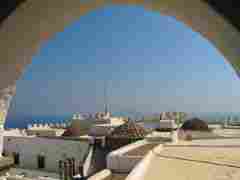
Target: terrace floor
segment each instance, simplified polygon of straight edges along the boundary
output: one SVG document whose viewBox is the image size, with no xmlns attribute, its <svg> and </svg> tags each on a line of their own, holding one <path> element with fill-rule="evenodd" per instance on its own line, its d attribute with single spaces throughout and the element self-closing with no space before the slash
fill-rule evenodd
<svg viewBox="0 0 240 180">
<path fill-rule="evenodd" d="M 144 175 L 142 179 L 147 180 L 157 180 L 161 179 L 178 180 L 239 180 L 240 178 L 240 168 L 237 168 L 225 166 L 218 166 L 213 164 L 205 163 L 199 163 L 199 162 L 176 159 L 165 158 L 157 157 L 158 158 L 153 158 L 151 161 L 152 165 L 148 169 Z"/>
<path fill-rule="evenodd" d="M 147 165 L 140 167 L 144 169 L 138 169 L 136 172 L 140 173 L 145 172 L 141 175 L 143 180 L 156 180 L 160 179 L 185 180 L 228 180 L 240 180 L 240 139 L 225 139 L 195 140 L 187 142 L 181 142 L 177 144 L 172 144 L 164 145 L 163 148 L 157 147 L 153 149 L 152 154 L 149 154 L 142 163 Z M 138 173 L 137 177 L 140 175 Z"/>
<path fill-rule="evenodd" d="M 157 153 L 158 158 L 159 157 L 171 159 L 176 159 L 188 161 L 192 161 L 200 163 L 206 163 L 210 164 L 226 166 L 240 168 L 240 146 L 232 146 L 228 147 L 220 146 L 203 146 L 205 145 L 198 146 L 194 145 L 196 146 L 176 146 L 164 147 L 162 151 Z"/>
<path fill-rule="evenodd" d="M 129 151 L 124 154 L 124 155 L 129 156 L 144 156 L 151 150 L 155 147 L 159 145 L 160 144 L 154 143 L 150 143 L 152 144 L 146 144 L 139 147 L 135 149 Z"/>
</svg>

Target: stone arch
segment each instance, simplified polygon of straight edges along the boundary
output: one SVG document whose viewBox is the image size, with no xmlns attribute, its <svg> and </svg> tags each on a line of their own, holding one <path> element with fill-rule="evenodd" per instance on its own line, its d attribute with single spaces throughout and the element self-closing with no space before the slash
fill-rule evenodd
<svg viewBox="0 0 240 180">
<path fill-rule="evenodd" d="M 240 56 L 240 33 L 226 20 L 211 8 L 207 3 L 202 0 L 147 0 L 73 0 L 69 1 L 65 0 L 52 1 L 44 0 L 39 1 L 33 0 L 27 0 L 18 7 L 12 15 L 10 15 L 6 21 L 4 21 L 0 29 L 1 66 L 0 67 L 0 90 L 15 84 L 15 81 L 20 78 L 26 66 L 31 63 L 32 56 L 37 52 L 41 44 L 56 33 L 56 32 L 63 31 L 66 26 L 75 21 L 81 16 L 93 10 L 110 4 L 117 5 L 121 4 L 142 6 L 148 10 L 159 11 L 163 15 L 171 16 L 182 22 L 207 39 L 216 47 L 239 74 L 240 70 L 240 60 L 238 59 Z"/>
</svg>

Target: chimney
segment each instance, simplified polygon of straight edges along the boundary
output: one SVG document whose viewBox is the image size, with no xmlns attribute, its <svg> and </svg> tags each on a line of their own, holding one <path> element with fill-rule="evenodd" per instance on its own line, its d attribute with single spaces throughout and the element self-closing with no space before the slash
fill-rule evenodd
<svg viewBox="0 0 240 180">
<path fill-rule="evenodd" d="M 59 160 L 59 176 L 60 180 L 63 180 L 63 172 L 64 174 L 63 169 L 64 171 L 63 166 L 63 161 L 61 160 Z"/>
<path fill-rule="evenodd" d="M 67 163 L 68 162 L 64 161 L 64 180 L 68 180 L 68 170 Z"/>
</svg>

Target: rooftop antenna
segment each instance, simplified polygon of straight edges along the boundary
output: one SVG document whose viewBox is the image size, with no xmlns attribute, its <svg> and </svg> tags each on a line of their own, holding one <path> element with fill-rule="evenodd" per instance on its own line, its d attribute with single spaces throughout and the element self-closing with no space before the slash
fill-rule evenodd
<svg viewBox="0 0 240 180">
<path fill-rule="evenodd" d="M 107 80 L 105 80 L 104 83 L 104 111 L 106 115 L 109 111 L 108 108 L 107 95 Z"/>
</svg>

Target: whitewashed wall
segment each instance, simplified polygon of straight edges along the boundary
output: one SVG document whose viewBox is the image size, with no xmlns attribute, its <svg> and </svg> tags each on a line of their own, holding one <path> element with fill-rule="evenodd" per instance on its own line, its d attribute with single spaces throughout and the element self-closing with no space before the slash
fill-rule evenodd
<svg viewBox="0 0 240 180">
<path fill-rule="evenodd" d="M 58 172 L 58 161 L 65 158 L 74 158 L 78 162 L 83 160 L 84 156 L 87 152 L 89 144 L 87 141 L 73 140 L 67 139 L 58 139 L 38 137 L 21 137 L 5 136 L 3 140 L 4 141 L 3 148 L 6 153 L 11 153 L 16 152 L 20 154 L 20 167 L 30 169 L 38 169 L 37 159 L 37 155 L 44 154 L 45 158 L 45 171 L 52 172 Z"/>
<path fill-rule="evenodd" d="M 0 128 L 0 157 L 2 156 L 3 144 L 3 140 L 4 136 L 25 136 L 26 134 L 22 131 L 19 129 L 8 130 L 4 130 Z"/>
</svg>

